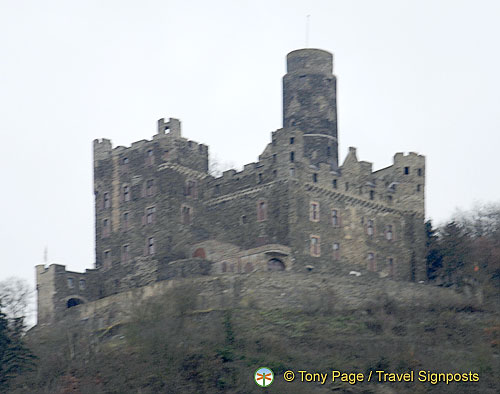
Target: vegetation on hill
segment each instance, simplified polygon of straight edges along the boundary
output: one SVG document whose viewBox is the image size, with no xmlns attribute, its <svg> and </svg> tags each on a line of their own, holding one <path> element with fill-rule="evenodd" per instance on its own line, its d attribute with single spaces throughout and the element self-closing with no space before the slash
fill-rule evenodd
<svg viewBox="0 0 500 394">
<path fill-rule="evenodd" d="M 31 370 L 34 365 L 34 356 L 26 346 L 23 339 L 24 329 L 24 317 L 9 317 L 1 310 L 13 308 L 11 303 L 3 304 L 0 297 L 0 392 L 7 392 L 11 382 Z"/>
<path fill-rule="evenodd" d="M 31 349 L 38 357 L 36 368 L 27 370 L 28 362 L 19 366 L 4 384 L 9 384 L 11 393 L 251 393 L 263 392 L 253 381 L 254 370 L 262 366 L 271 368 L 276 376 L 268 391 L 278 393 L 458 393 L 498 393 L 500 316 L 499 311 L 500 209 L 491 207 L 478 212 L 469 213 L 436 229 L 426 223 L 428 238 L 427 270 L 430 283 L 466 294 L 470 302 L 453 303 L 448 299 L 436 299 L 430 304 L 415 303 L 409 307 L 385 289 L 381 278 L 379 293 L 357 309 L 339 308 L 341 294 L 334 289 L 321 294 L 310 294 L 304 301 L 304 307 L 260 308 L 251 301 L 223 310 L 196 310 L 197 289 L 188 284 L 175 290 L 169 297 L 159 297 L 131 311 L 132 321 L 100 329 L 76 321 L 72 327 L 59 324 L 44 330 L 35 328 L 26 338 Z M 441 373 L 478 373 L 479 382 L 441 383 L 418 382 L 394 383 L 357 383 L 331 382 L 331 370 L 368 374 L 376 369 L 396 373 L 426 371 Z M 330 379 L 323 385 L 317 382 L 300 382 L 300 370 L 330 374 Z M 12 335 L 4 315 L 0 314 L 0 346 L 5 349 L 2 333 L 22 344 L 20 334 Z M 295 371 L 296 379 L 290 383 L 284 381 L 283 374 L 287 370 Z M 0 371 L 9 370 L 7 359 L 0 354 Z M 25 347 L 17 355 L 28 355 Z M 33 360 L 27 356 L 18 360 Z M 478 294 L 483 302 L 476 302 Z"/>
</svg>

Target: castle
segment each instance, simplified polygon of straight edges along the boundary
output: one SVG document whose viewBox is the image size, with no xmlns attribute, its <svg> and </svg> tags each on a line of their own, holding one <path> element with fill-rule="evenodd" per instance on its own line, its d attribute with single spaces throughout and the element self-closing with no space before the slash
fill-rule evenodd
<svg viewBox="0 0 500 394">
<path fill-rule="evenodd" d="M 47 325 L 57 320 L 68 308 L 100 299 L 135 288 L 178 277 L 249 274 L 255 271 L 317 272 L 343 276 L 353 270 L 398 280 L 415 281 L 425 278 L 425 243 L 424 218 L 425 158 L 415 153 L 397 153 L 391 166 L 373 172 L 371 163 L 358 160 L 355 148 L 351 148 L 343 163 L 339 163 L 337 123 L 336 78 L 333 74 L 333 55 L 318 49 L 299 49 L 287 55 L 287 72 L 283 79 L 283 127 L 271 133 L 271 140 L 255 163 L 246 164 L 241 172 L 230 170 L 215 178 L 209 172 L 207 146 L 182 137 L 180 120 L 159 120 L 157 132 L 152 139 L 134 142 L 130 147 L 113 147 L 109 139 L 94 140 L 94 174 L 96 254 L 95 267 L 83 273 L 66 271 L 63 265 L 37 265 L 38 325 Z"/>
</svg>

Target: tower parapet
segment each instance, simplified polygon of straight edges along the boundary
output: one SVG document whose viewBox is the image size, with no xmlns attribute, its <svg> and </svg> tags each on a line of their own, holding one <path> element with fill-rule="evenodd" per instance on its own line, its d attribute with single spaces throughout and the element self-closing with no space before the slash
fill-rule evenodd
<svg viewBox="0 0 500 394">
<path fill-rule="evenodd" d="M 181 136 L 181 123 L 179 119 L 173 118 L 169 118 L 168 123 L 167 121 L 166 123 L 164 118 L 162 118 L 158 120 L 158 134 L 164 134 L 168 130 L 170 135 L 175 138 L 180 138 Z"/>
<path fill-rule="evenodd" d="M 338 167 L 337 111 L 336 96 L 336 78 L 333 74 L 333 55 L 329 52 L 317 49 L 301 49 L 288 53 L 287 58 L 287 73 L 283 78 L 283 128 L 298 129 L 304 135 L 304 156 L 310 160 L 311 164 L 328 163 L 333 169 Z"/>
</svg>

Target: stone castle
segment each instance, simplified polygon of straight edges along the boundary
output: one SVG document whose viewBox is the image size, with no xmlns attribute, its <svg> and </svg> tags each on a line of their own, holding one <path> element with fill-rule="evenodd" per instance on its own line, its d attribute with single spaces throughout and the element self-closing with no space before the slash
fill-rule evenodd
<svg viewBox="0 0 500 394">
<path fill-rule="evenodd" d="M 417 281 L 425 278 L 424 190 L 425 186 L 425 158 L 415 153 L 397 153 L 391 166 L 373 172 L 371 163 L 358 160 L 355 148 L 351 148 L 343 163 L 339 163 L 337 123 L 336 78 L 333 74 L 333 55 L 318 49 L 300 49 L 287 54 L 287 74 L 283 78 L 283 127 L 271 133 L 271 140 L 255 163 L 245 165 L 243 171 L 228 170 L 217 178 L 209 173 L 208 146 L 183 138 L 178 119 L 159 120 L 157 132 L 152 139 L 134 142 L 130 147 L 113 147 L 109 139 L 94 140 L 94 173 L 96 254 L 95 267 L 83 273 L 66 271 L 63 265 L 37 265 L 38 325 L 55 323 L 70 307 L 88 303 L 136 288 L 180 277 L 243 275 L 258 271 L 318 272 L 344 276 L 352 270 L 402 281 Z"/>
</svg>

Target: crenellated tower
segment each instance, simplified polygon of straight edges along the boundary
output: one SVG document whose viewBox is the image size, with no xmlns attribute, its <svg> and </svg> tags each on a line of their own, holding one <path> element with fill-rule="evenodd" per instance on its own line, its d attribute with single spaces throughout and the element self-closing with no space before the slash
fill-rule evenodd
<svg viewBox="0 0 500 394">
<path fill-rule="evenodd" d="M 333 74 L 333 55 L 327 51 L 316 49 L 301 49 L 290 52 L 287 56 L 287 73 L 283 78 L 283 127 L 296 129 L 303 133 L 304 141 L 304 148 L 303 157 L 308 158 L 312 164 L 329 163 L 334 170 L 338 167 L 337 113 L 336 94 L 336 78 Z"/>
</svg>

